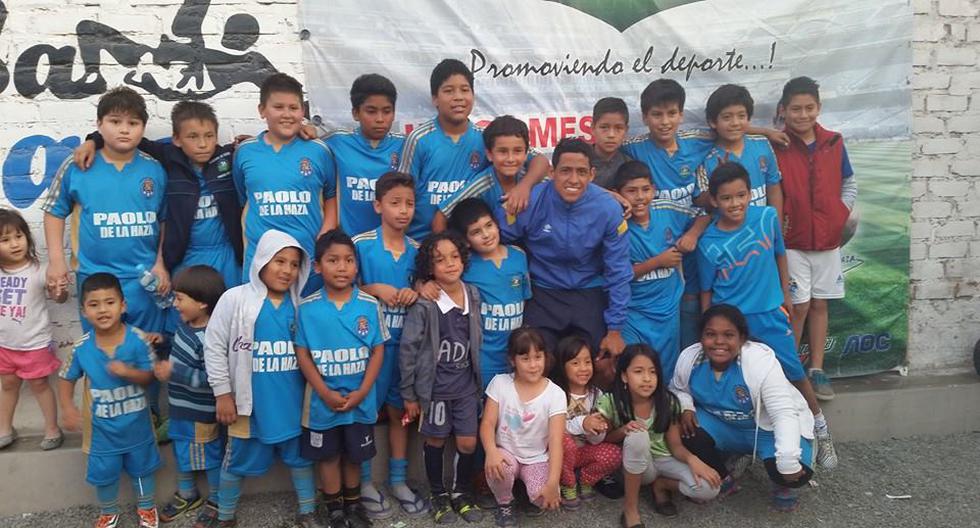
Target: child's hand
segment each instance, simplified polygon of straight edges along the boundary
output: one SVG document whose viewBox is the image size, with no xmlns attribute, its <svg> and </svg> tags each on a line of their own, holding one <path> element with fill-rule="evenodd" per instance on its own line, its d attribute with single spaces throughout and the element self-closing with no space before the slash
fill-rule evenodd
<svg viewBox="0 0 980 528">
<path fill-rule="evenodd" d="M 694 234 L 690 233 L 686 233 L 677 240 L 676 247 L 680 252 L 685 254 L 693 252 L 697 246 L 697 238 Z"/>
<path fill-rule="evenodd" d="M 216 397 L 216 418 L 218 422 L 226 426 L 234 423 L 237 419 L 237 408 L 233 396 L 229 393 L 217 396 Z"/>
<path fill-rule="evenodd" d="M 167 360 L 159 361 L 155 363 L 153 368 L 155 377 L 160 381 L 164 382 L 169 380 L 171 376 L 173 366 L 171 361 Z"/>
<path fill-rule="evenodd" d="M 164 341 L 163 334 L 156 332 L 145 332 L 146 341 L 150 344 L 156 346 L 160 344 Z"/>
<path fill-rule="evenodd" d="M 367 392 L 359 389 L 352 392 L 347 395 L 346 400 L 341 410 L 344 412 L 349 411 L 355 408 L 363 401 L 367 394 Z"/>
<path fill-rule="evenodd" d="M 657 256 L 663 268 L 676 268 L 681 265 L 682 261 L 683 255 L 677 248 L 676 246 L 672 246 Z"/>
<path fill-rule="evenodd" d="M 429 281 L 417 284 L 418 295 L 422 298 L 434 302 L 438 299 L 442 290 L 434 281 Z"/>
<path fill-rule="evenodd" d="M 411 306 L 413 304 L 418 300 L 419 293 L 411 289 L 406 287 L 399 290 L 397 296 L 398 305 L 405 307 Z"/>
<path fill-rule="evenodd" d="M 703 480 L 712 488 L 718 488 L 721 484 L 721 477 L 715 470 L 706 464 L 696 456 L 692 456 L 688 463 L 690 469 L 695 479 L 695 482 L 699 484 Z"/>
<path fill-rule="evenodd" d="M 790 143 L 790 139 L 788 135 L 784 132 L 780 130 L 772 129 L 766 129 L 764 134 L 770 142 L 780 147 L 784 148 L 788 147 Z"/>
<path fill-rule="evenodd" d="M 415 420 L 419 417 L 421 409 L 419 403 L 414 401 L 404 401 L 404 416 L 403 421 L 409 423 Z"/>
<path fill-rule="evenodd" d="M 73 151 L 73 160 L 76 165 L 83 170 L 87 170 L 92 165 L 96 151 L 96 145 L 94 141 L 90 140 L 86 140 Z"/>
<path fill-rule="evenodd" d="M 598 413 L 592 413 L 583 419 L 583 428 L 587 434 L 596 435 L 606 432 L 608 427 L 606 420 Z"/>
<path fill-rule="evenodd" d="M 68 281 L 68 270 L 67 265 L 63 260 L 56 259 L 49 261 L 46 271 L 46 284 L 49 289 L 65 287 L 63 288 L 67 289 Z"/>
<path fill-rule="evenodd" d="M 107 365 L 108 372 L 118 377 L 125 377 L 129 373 L 130 369 L 126 364 L 117 360 L 113 360 L 115 361 L 110 361 Z"/>
<path fill-rule="evenodd" d="M 623 219 L 629 219 L 632 215 L 632 204 L 624 197 L 618 193 L 610 190 L 606 191 L 620 204 L 623 209 Z"/>
<path fill-rule="evenodd" d="M 162 261 L 158 261 L 151 269 L 151 271 L 158 279 L 157 293 L 161 295 L 166 295 L 170 290 L 171 286 L 170 275 Z"/>
<path fill-rule="evenodd" d="M 329 408 L 338 412 L 343 412 L 347 404 L 348 398 L 340 394 L 339 392 L 327 389 L 326 393 L 322 395 L 322 398 Z"/>
<path fill-rule="evenodd" d="M 520 185 L 515 185 L 511 190 L 502 197 L 504 201 L 503 206 L 508 215 L 517 215 L 526 209 L 528 205 L 530 197 L 530 188 Z"/>
<path fill-rule="evenodd" d="M 47 294 L 48 298 L 57 303 L 64 303 L 68 297 L 68 283 L 67 279 L 62 279 L 51 283 L 46 284 Z"/>
<path fill-rule="evenodd" d="M 317 129 L 315 126 L 308 124 L 303 124 L 299 132 L 299 135 L 302 139 L 307 140 L 311 140 L 319 138 Z"/>
<path fill-rule="evenodd" d="M 485 471 L 487 478 L 499 481 L 504 480 L 505 476 L 506 467 L 510 465 L 500 454 L 496 449 L 493 453 L 486 452 Z"/>
<path fill-rule="evenodd" d="M 640 421 L 634 420 L 628 423 L 624 426 L 627 433 L 642 432 L 646 432 L 648 428 L 646 424 Z"/>
<path fill-rule="evenodd" d="M 682 437 L 687 438 L 693 437 L 699 427 L 695 412 L 691 410 L 686 410 L 682 412 L 680 420 L 681 432 Z"/>
<path fill-rule="evenodd" d="M 253 136 L 245 134 L 241 134 L 235 136 L 233 140 L 233 148 L 237 149 L 239 145 L 243 142 L 248 140 L 252 138 Z"/>
<path fill-rule="evenodd" d="M 70 406 L 65 406 L 61 411 L 61 418 L 62 428 L 71 432 L 79 432 L 81 429 L 81 414 L 79 410 L 74 404 Z"/>
<path fill-rule="evenodd" d="M 560 506 L 559 483 L 557 482 L 548 482 L 542 490 L 541 499 L 541 508 L 547 510 L 557 510 Z"/>
</svg>

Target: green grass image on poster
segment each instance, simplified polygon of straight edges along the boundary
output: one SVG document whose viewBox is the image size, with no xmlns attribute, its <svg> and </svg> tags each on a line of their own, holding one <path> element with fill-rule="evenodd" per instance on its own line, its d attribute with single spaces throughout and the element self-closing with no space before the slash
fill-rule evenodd
<svg viewBox="0 0 980 528">
<path fill-rule="evenodd" d="M 657 13 L 671 8 L 696 2 L 701 0 L 560 0 L 549 0 L 560 3 L 589 14 L 604 21 L 617 29 L 621 32 L 637 22 Z"/>
</svg>

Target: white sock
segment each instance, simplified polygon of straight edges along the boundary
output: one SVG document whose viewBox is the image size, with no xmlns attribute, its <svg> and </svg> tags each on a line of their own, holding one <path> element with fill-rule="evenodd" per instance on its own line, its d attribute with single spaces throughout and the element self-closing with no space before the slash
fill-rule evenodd
<svg viewBox="0 0 980 528">
<path fill-rule="evenodd" d="M 821 411 L 814 416 L 814 429 L 816 436 L 823 437 L 829 435 L 829 426 L 825 417 Z"/>
</svg>

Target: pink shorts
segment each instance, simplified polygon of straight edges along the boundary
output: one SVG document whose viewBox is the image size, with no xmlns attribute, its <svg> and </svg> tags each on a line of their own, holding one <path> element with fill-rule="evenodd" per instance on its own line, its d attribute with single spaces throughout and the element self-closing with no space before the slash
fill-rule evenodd
<svg viewBox="0 0 980 528">
<path fill-rule="evenodd" d="M 0 375 L 15 375 L 21 379 L 27 380 L 44 378 L 57 371 L 61 363 L 54 353 L 52 347 L 48 346 L 40 349 L 25 351 L 16 350 L 0 347 Z"/>
</svg>

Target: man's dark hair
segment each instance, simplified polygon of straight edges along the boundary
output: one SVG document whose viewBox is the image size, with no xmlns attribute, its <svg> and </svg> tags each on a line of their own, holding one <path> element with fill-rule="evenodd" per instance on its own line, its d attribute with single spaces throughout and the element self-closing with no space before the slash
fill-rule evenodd
<svg viewBox="0 0 980 528">
<path fill-rule="evenodd" d="M 571 153 L 577 153 L 585 155 L 588 159 L 591 167 L 595 167 L 595 154 L 592 146 L 579 137 L 565 137 L 559 141 L 553 152 L 552 159 L 552 166 L 557 168 L 561 155 Z"/>
<path fill-rule="evenodd" d="M 178 273 L 174 280 L 173 287 L 174 291 L 182 293 L 198 302 L 206 304 L 206 312 L 210 315 L 219 299 L 226 289 L 222 275 L 213 268 L 206 265 L 195 265 L 187 268 Z"/>
<path fill-rule="evenodd" d="M 603 115 L 613 113 L 621 114 L 628 126 L 629 120 L 629 112 L 625 101 L 620 98 L 614 97 L 605 97 L 597 101 L 593 108 L 592 114 L 593 126 Z"/>
<path fill-rule="evenodd" d="M 97 107 L 97 118 L 100 122 L 104 117 L 110 113 L 117 112 L 133 115 L 142 121 L 145 125 L 148 120 L 148 115 L 144 98 L 131 88 L 124 86 L 120 86 L 111 89 L 106 92 L 100 97 Z"/>
<path fill-rule="evenodd" d="M 210 122 L 214 125 L 216 133 L 218 129 L 218 121 L 214 110 L 209 104 L 197 101 L 181 101 L 174 106 L 171 112 L 172 127 L 174 136 L 180 135 L 180 127 L 186 121 L 194 119 L 204 122 Z"/>
<path fill-rule="evenodd" d="M 489 151 L 493 149 L 496 139 L 503 136 L 514 136 L 522 139 L 527 149 L 529 146 L 529 130 L 526 124 L 522 121 L 510 115 L 505 115 L 496 118 L 483 130 L 483 138 L 486 149 Z"/>
<path fill-rule="evenodd" d="M 706 118 L 709 123 L 715 122 L 722 111 L 726 108 L 732 106 L 743 106 L 747 113 L 749 119 L 751 119 L 754 111 L 754 102 L 748 90 L 743 86 L 732 84 L 725 84 L 716 89 L 709 97 L 706 103 Z"/>
<path fill-rule="evenodd" d="M 397 91 L 394 84 L 388 78 L 376 73 L 370 73 L 359 76 L 353 83 L 350 90 L 350 100 L 353 109 L 358 109 L 366 100 L 369 96 L 379 95 L 387 97 L 390 103 L 395 106 L 397 98 Z"/>
<path fill-rule="evenodd" d="M 818 103 L 820 102 L 819 85 L 814 79 L 804 76 L 800 76 L 792 79 L 785 84 L 783 90 L 779 105 L 784 107 L 789 104 L 790 100 L 797 95 L 811 95 Z"/>
<path fill-rule="evenodd" d="M 437 94 L 442 84 L 453 75 L 464 75 L 472 90 L 474 85 L 474 78 L 472 73 L 464 63 L 456 59 L 443 59 L 432 71 L 430 77 L 430 90 L 432 97 Z"/>
<path fill-rule="evenodd" d="M 293 94 L 297 96 L 303 102 L 303 85 L 296 79 L 284 73 L 275 73 L 266 78 L 262 83 L 260 87 L 260 104 L 265 105 L 272 93 L 279 92 Z"/>
<path fill-rule="evenodd" d="M 660 106 L 672 103 L 678 103 L 679 110 L 683 111 L 686 97 L 685 89 L 675 80 L 665 78 L 661 78 L 650 83 L 642 92 L 640 98 L 641 110 L 644 116 L 653 106 Z"/>
<path fill-rule="evenodd" d="M 415 188 L 414 180 L 411 175 L 396 171 L 389 171 L 384 174 L 376 181 L 375 188 L 375 200 L 380 202 L 384 196 L 391 190 L 397 187 L 406 187 L 412 190 L 414 194 Z"/>
<path fill-rule="evenodd" d="M 120 298 L 124 300 L 124 295 L 121 284 L 117 277 L 107 272 L 98 272 L 87 277 L 83 282 L 81 288 L 81 299 L 83 304 L 87 295 L 92 292 L 99 290 L 114 290 L 119 294 Z"/>
<path fill-rule="evenodd" d="M 749 175 L 746 169 L 740 164 L 736 162 L 723 162 L 716 167 L 711 173 L 709 181 L 709 192 L 713 197 L 717 196 L 718 191 L 722 185 L 738 180 L 744 181 L 747 189 L 751 189 L 751 185 Z"/>
<path fill-rule="evenodd" d="M 652 175 L 650 169 L 645 163 L 635 160 L 629 160 L 622 164 L 617 170 L 614 176 L 612 189 L 618 191 L 622 189 L 626 184 L 635 179 L 646 179 L 652 183 Z"/>
</svg>

